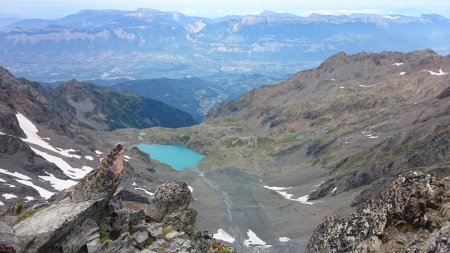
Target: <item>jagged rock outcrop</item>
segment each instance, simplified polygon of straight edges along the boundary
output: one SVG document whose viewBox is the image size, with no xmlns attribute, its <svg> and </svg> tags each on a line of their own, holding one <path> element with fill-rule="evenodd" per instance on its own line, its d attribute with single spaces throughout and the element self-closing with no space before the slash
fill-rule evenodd
<svg viewBox="0 0 450 253">
<path fill-rule="evenodd" d="M 139 252 L 217 252 L 221 249 L 228 249 L 228 252 L 235 252 L 224 245 L 204 238 L 204 234 L 195 229 L 195 225 L 197 214 L 195 210 L 188 207 L 191 199 L 191 193 L 185 183 L 177 182 L 169 182 L 163 184 L 158 187 L 153 198 L 148 201 L 140 196 L 126 190 L 122 190 L 114 196 L 109 205 L 107 218 L 100 224 L 100 233 L 104 241 L 100 247 L 98 252 L 122 252 L 126 249 L 133 253 L 142 250 Z"/>
<path fill-rule="evenodd" d="M 8 245 L 14 245 L 14 237 L 23 252 L 60 252 L 64 253 L 87 252 L 204 252 L 217 252 L 221 249 L 229 249 L 222 244 L 205 239 L 205 235 L 195 229 L 196 211 L 188 207 L 192 197 L 190 191 L 185 183 L 171 182 L 160 185 L 157 189 L 154 197 L 149 199 L 125 190 L 117 190 L 124 173 L 124 146 L 119 144 L 105 155 L 96 169 L 85 176 L 78 184 L 57 196 L 52 198 L 51 202 L 25 211 L 21 216 L 26 218 L 13 227 L 16 233 L 9 233 Z M 228 252 L 235 252 L 231 248 Z"/>
<path fill-rule="evenodd" d="M 15 225 L 14 229 L 24 252 L 48 252 L 54 250 L 63 250 L 63 252 L 76 252 L 84 246 L 83 242 L 91 235 L 91 228 L 95 229 L 92 222 L 87 227 L 86 221 L 90 219 L 99 219 L 102 215 L 104 208 L 111 198 L 122 178 L 123 166 L 123 155 L 124 151 L 123 146 L 119 144 L 106 155 L 96 169 L 83 178 L 81 182 L 69 190 L 69 194 L 64 193 L 57 197 L 55 202 L 39 210 L 30 210 L 35 213 L 29 218 Z M 82 243 L 70 243 L 77 230 L 83 231 L 76 240 Z M 90 229 L 80 229 L 86 227 Z"/>
<path fill-rule="evenodd" d="M 123 175 L 124 165 L 124 147 L 120 144 L 119 144 L 109 152 L 109 154 L 103 158 L 97 168 L 84 177 L 77 185 L 75 185 L 71 191 L 71 197 L 73 202 L 80 202 L 98 198 L 103 196 L 105 199 L 110 199 L 119 185 Z"/>
<path fill-rule="evenodd" d="M 439 252 L 446 253 L 450 251 L 450 176 L 440 180 L 427 174 L 416 172 L 410 172 L 405 175 L 401 175 L 391 183 L 387 190 L 382 193 L 380 197 L 367 203 L 350 216 L 345 218 L 330 217 L 315 229 L 307 247 L 307 252 Z"/>
<path fill-rule="evenodd" d="M 155 197 L 147 207 L 146 211 L 151 218 L 156 221 L 160 222 L 168 214 L 174 213 L 178 213 L 183 210 L 187 208 L 192 198 L 191 193 L 186 183 L 174 182 L 164 184 L 160 185 L 156 190 Z"/>
</svg>

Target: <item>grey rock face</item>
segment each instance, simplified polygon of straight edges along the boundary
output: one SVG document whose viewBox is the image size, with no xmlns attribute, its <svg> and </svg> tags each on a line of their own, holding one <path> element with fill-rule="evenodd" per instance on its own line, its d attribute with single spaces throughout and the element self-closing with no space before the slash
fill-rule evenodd
<svg viewBox="0 0 450 253">
<path fill-rule="evenodd" d="M 79 252 L 82 248 L 86 247 L 88 250 L 88 252 L 92 252 L 99 248 L 99 228 L 95 221 L 91 219 L 87 218 L 76 224 L 75 225 L 72 230 L 61 240 L 53 245 L 47 252 L 57 252 L 59 248 L 64 252 Z"/>
<path fill-rule="evenodd" d="M 405 175 L 400 175 L 378 199 L 368 202 L 357 211 L 347 218 L 330 217 L 315 229 L 307 247 L 307 252 L 438 252 L 447 253 L 450 249 L 450 217 L 448 210 L 450 199 L 450 177 L 439 180 L 432 176 L 416 172 L 411 172 Z"/>
<path fill-rule="evenodd" d="M 95 210 L 96 208 L 95 201 L 89 201 L 78 203 L 74 203 L 67 198 L 63 200 L 35 213 L 33 216 L 17 224 L 14 228 L 16 235 L 19 239 L 22 246 L 25 252 L 43 252 L 49 246 L 55 243 L 74 228 L 76 222 L 85 218 L 87 214 Z"/>
<path fill-rule="evenodd" d="M 138 247 L 143 247 L 149 237 L 148 232 L 146 231 L 139 231 L 141 232 L 137 232 L 134 234 L 132 236 L 136 242 Z"/>
<path fill-rule="evenodd" d="M 2 222 L 0 222 L 0 252 L 5 253 L 13 253 L 20 252 L 20 250 L 19 241 L 15 235 L 13 230 L 6 223 Z"/>
</svg>

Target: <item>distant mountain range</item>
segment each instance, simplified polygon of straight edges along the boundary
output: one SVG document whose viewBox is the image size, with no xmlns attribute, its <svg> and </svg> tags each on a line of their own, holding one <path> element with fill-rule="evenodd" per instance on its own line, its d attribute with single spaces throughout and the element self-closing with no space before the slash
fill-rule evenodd
<svg viewBox="0 0 450 253">
<path fill-rule="evenodd" d="M 423 15 L 419 17 L 362 15 L 354 16 L 342 16 L 312 15 L 304 17 L 267 11 L 257 15 L 231 16 L 213 19 L 188 16 L 174 12 L 165 12 L 149 9 L 140 9 L 133 11 L 105 10 L 101 11 L 87 10 L 55 20 L 30 19 L 22 20 L 3 26 L 0 35 L 0 62 L 17 75 L 40 81 L 65 80 L 75 78 L 82 80 L 93 79 L 147 79 L 163 77 L 182 78 L 188 75 L 198 76 L 221 72 L 230 73 L 263 73 L 270 76 L 281 76 L 312 66 L 316 65 L 330 55 L 340 51 L 351 53 L 362 51 L 410 51 L 425 48 L 431 48 L 437 52 L 445 54 L 450 52 L 450 21 L 446 18 L 436 15 Z"/>
</svg>

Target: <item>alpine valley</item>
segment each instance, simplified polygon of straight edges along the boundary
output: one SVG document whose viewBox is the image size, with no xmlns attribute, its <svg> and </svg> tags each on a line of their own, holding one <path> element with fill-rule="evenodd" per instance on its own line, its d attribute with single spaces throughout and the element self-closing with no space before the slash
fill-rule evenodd
<svg viewBox="0 0 450 253">
<path fill-rule="evenodd" d="M 450 30 L 449 19 L 433 15 L 417 17 L 395 16 L 331 16 L 313 15 L 306 17 L 269 12 L 249 16 L 208 19 L 146 9 L 134 11 L 85 11 L 57 20 L 21 20 L 3 27 L 0 61 L 5 67 L 0 69 L 0 249 L 9 252 L 176 252 L 450 252 L 450 61 L 449 50 Z M 196 166 L 178 171 L 139 150 L 138 144 L 156 144 L 184 146 L 205 156 Z"/>
</svg>

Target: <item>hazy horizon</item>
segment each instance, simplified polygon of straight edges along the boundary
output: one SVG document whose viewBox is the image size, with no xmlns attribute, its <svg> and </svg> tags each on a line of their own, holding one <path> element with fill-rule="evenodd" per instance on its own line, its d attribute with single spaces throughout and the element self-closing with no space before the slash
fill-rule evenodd
<svg viewBox="0 0 450 253">
<path fill-rule="evenodd" d="M 110 1 L 102 0 L 98 1 L 76 0 L 59 1 L 55 0 L 13 0 L 13 1 L 0 1 L 0 17 L 35 18 L 43 18 L 50 19 L 62 17 L 87 9 L 100 10 L 110 9 L 121 10 L 135 10 L 139 8 L 146 8 L 157 9 L 163 11 L 174 11 L 194 16 L 199 16 L 211 18 L 229 15 L 235 15 L 256 14 L 266 10 L 284 13 L 288 13 L 305 16 L 313 13 L 335 15 L 344 15 L 362 13 L 385 15 L 401 15 L 418 16 L 422 14 L 438 14 L 446 17 L 450 17 L 450 3 L 444 0 L 417 1 L 407 1 L 403 0 L 394 2 L 385 0 L 379 1 L 368 1 L 364 3 L 352 0 L 339 1 L 339 3 L 329 0 L 320 0 L 313 2 L 308 1 L 282 0 L 277 1 L 261 0 L 252 0 L 242 1 L 230 0 L 226 1 L 222 0 L 212 2 L 206 2 L 199 0 L 130 0 L 126 2 L 114 0 Z"/>
</svg>

